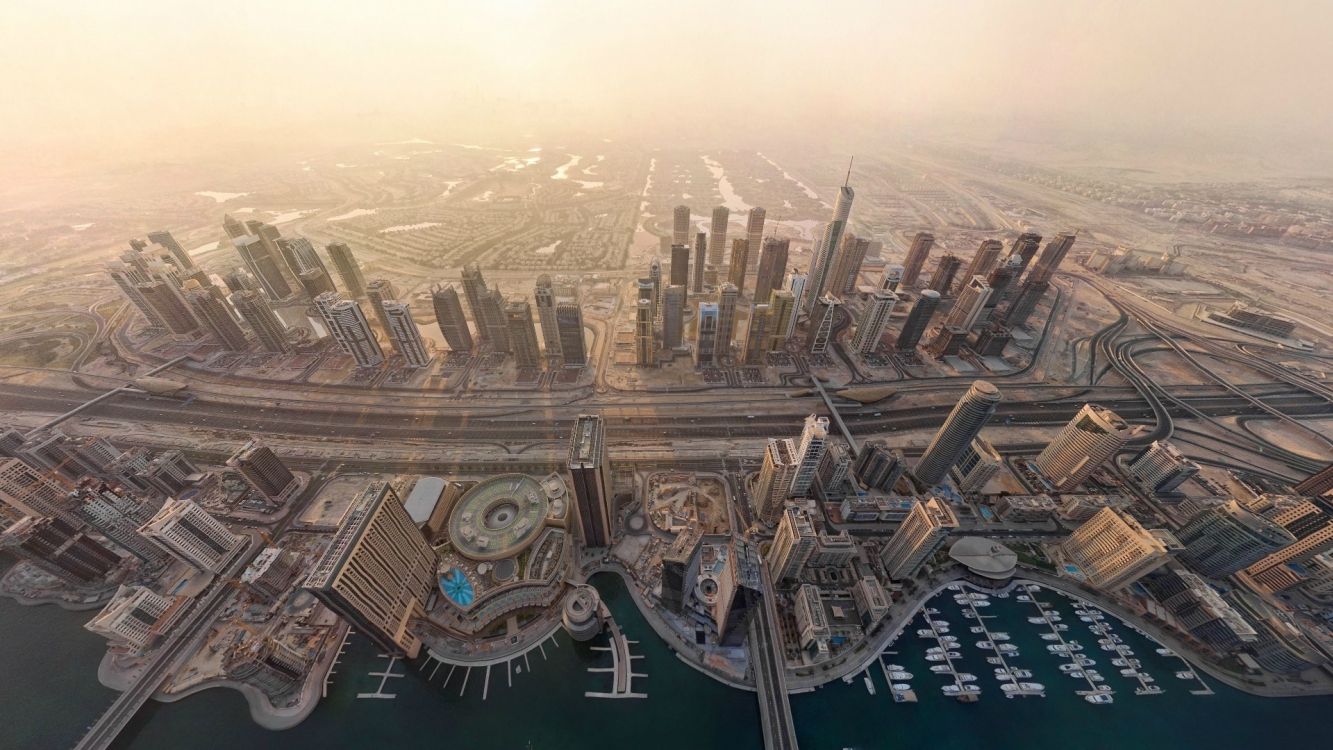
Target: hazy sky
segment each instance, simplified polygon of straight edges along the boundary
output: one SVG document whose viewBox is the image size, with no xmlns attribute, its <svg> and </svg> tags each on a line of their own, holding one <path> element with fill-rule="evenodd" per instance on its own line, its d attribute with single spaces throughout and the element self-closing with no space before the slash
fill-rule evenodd
<svg viewBox="0 0 1333 750">
<path fill-rule="evenodd" d="M 495 100 L 561 103 L 526 115 L 532 127 L 550 127 L 554 118 L 576 131 L 651 129 L 733 133 L 775 128 L 835 129 L 884 121 L 900 125 L 950 121 L 1020 129 L 1030 122 L 1164 134 L 1272 133 L 1326 139 L 1333 130 L 1333 2 L 994 0 L 892 2 L 610 1 L 524 2 L 520 0 L 325 2 L 183 0 L 5 1 L 0 11 L 1 148 L 12 153 L 40 145 L 44 151 L 280 131 L 354 130 L 361 121 L 484 130 Z"/>
</svg>

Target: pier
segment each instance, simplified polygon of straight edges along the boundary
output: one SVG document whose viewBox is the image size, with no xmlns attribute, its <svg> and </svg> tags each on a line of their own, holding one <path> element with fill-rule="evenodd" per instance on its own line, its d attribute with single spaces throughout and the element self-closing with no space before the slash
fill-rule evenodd
<svg viewBox="0 0 1333 750">
<path fill-rule="evenodd" d="M 1078 691 L 1078 694 L 1086 696 L 1096 694 L 1112 695 L 1114 691 L 1108 685 L 1098 685 L 1087 673 L 1088 666 L 1084 666 L 1083 661 L 1090 657 L 1084 657 L 1072 648 L 1076 641 L 1067 641 L 1056 625 L 1057 620 L 1051 618 L 1059 616 L 1055 613 L 1048 612 L 1036 595 L 1041 589 L 1032 584 L 1023 587 L 1031 602 L 1038 610 L 1039 616 L 1043 619 L 1064 649 L 1062 655 L 1069 659 L 1069 663 L 1078 664 L 1083 678 L 1088 683 L 1089 689 L 1085 691 Z"/>
<path fill-rule="evenodd" d="M 953 679 L 959 691 L 955 696 L 962 702 L 974 702 L 979 699 L 980 687 L 966 683 L 961 678 L 960 673 L 954 665 L 953 660 L 949 655 L 952 646 L 948 645 L 945 640 L 945 634 L 940 632 L 933 617 L 939 614 L 932 608 L 926 608 L 922 614 L 940 649 L 940 653 L 944 662 L 948 667 L 948 673 Z"/>
<path fill-rule="evenodd" d="M 612 667 L 589 667 L 588 672 L 610 672 L 613 676 L 612 692 L 585 691 L 585 697 L 614 699 L 629 698 L 647 698 L 646 693 L 636 693 L 633 689 L 633 677 L 646 678 L 647 673 L 634 673 L 633 668 L 633 661 L 644 656 L 631 654 L 629 646 L 638 642 L 628 639 L 620 629 L 604 603 L 600 605 L 603 617 L 610 632 L 610 646 L 591 646 L 592 650 L 610 652 L 612 659 Z"/>
<path fill-rule="evenodd" d="M 1022 696 L 1034 696 L 1044 697 L 1044 691 L 1038 690 L 1031 690 L 1023 688 L 1014 673 L 1017 667 L 1011 667 L 1000 647 L 1000 642 L 995 639 L 985 622 L 986 616 L 981 615 L 974 603 L 972 594 L 965 590 L 961 593 L 966 597 L 966 606 L 981 629 L 985 640 L 991 644 L 992 650 L 1000 663 L 1000 667 L 1004 670 L 1003 676 L 996 674 L 1001 682 L 1007 681 L 1013 686 L 1011 690 L 1004 691 L 1007 697 Z"/>
</svg>

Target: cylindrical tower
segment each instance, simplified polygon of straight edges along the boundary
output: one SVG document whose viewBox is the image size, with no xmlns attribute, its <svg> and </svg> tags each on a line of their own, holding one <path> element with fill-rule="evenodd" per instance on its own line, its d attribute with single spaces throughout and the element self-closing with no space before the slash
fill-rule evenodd
<svg viewBox="0 0 1333 750">
<path fill-rule="evenodd" d="M 986 381 L 977 380 L 960 400 L 934 437 L 919 461 L 914 472 L 917 478 L 929 487 L 941 482 L 951 468 L 994 413 L 1000 398 L 1000 392 L 996 386 Z"/>
<path fill-rule="evenodd" d="M 600 598 L 596 590 L 589 585 L 583 584 L 575 587 L 565 601 L 562 613 L 562 624 L 574 640 L 582 642 L 590 640 L 599 634 L 603 627 Z"/>
</svg>

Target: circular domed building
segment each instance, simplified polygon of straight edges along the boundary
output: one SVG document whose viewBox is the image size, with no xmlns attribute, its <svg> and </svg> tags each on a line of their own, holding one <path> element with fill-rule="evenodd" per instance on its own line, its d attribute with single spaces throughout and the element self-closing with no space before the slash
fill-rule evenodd
<svg viewBox="0 0 1333 750">
<path fill-rule="evenodd" d="M 563 594 L 573 546 L 566 528 L 570 508 L 566 484 L 556 473 L 542 479 L 522 474 L 506 474 L 483 480 L 465 493 L 452 507 L 445 527 L 446 541 L 437 547 L 440 596 L 429 615 L 430 623 L 456 637 L 471 638 L 501 635 L 510 616 L 517 615 L 521 629 L 525 615 L 558 605 Z"/>
<path fill-rule="evenodd" d="M 600 596 L 593 587 L 586 584 L 582 584 L 575 587 L 565 601 L 562 613 L 562 624 L 574 640 L 583 642 L 593 639 L 603 630 Z"/>
<path fill-rule="evenodd" d="M 965 579 L 972 583 L 986 587 L 999 588 L 1007 584 L 1014 574 L 1018 558 L 1017 554 L 1001 543 L 985 538 L 973 536 L 964 536 L 951 546 L 948 555 L 952 559 L 966 567 Z"/>
</svg>

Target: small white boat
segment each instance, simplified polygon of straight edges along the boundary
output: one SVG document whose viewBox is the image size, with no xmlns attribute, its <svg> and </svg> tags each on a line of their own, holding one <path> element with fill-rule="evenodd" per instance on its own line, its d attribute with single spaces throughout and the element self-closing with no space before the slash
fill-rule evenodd
<svg viewBox="0 0 1333 750">
<path fill-rule="evenodd" d="M 1026 669 L 1012 669 L 1010 671 L 1013 677 L 1020 679 L 1028 679 L 1033 676 L 1031 671 Z"/>
<path fill-rule="evenodd" d="M 974 611 L 969 610 L 963 612 L 962 615 L 965 619 L 978 619 L 978 614 Z"/>
<path fill-rule="evenodd" d="M 1074 663 L 1080 666 L 1086 667 L 1089 666 L 1093 666 L 1097 663 L 1092 659 L 1081 655 L 1074 659 Z"/>
<path fill-rule="evenodd" d="M 1064 624 L 1055 624 L 1051 627 L 1056 631 L 1064 632 L 1068 631 L 1068 625 Z"/>
<path fill-rule="evenodd" d="M 916 632 L 918 637 L 927 638 L 933 638 L 935 635 L 934 631 L 927 629 L 918 629 Z"/>
<path fill-rule="evenodd" d="M 986 658 L 987 663 L 993 665 L 1002 665 L 1004 662 L 1002 658 L 997 656 L 993 656 Z"/>
<path fill-rule="evenodd" d="M 1122 658 L 1115 658 L 1111 660 L 1112 666 L 1123 667 L 1129 667 L 1130 665 L 1126 659 Z"/>
<path fill-rule="evenodd" d="M 970 632 L 974 634 L 980 634 L 985 632 L 984 628 L 980 626 L 974 626 L 970 628 Z"/>
<path fill-rule="evenodd" d="M 1088 672 L 1084 673 L 1085 678 L 1092 682 L 1097 683 L 1104 682 L 1105 678 L 1100 675 L 1098 675 Z"/>
<path fill-rule="evenodd" d="M 1079 671 L 1079 665 L 1072 663 L 1060 664 L 1059 667 L 1060 671 L 1067 673 Z"/>
<path fill-rule="evenodd" d="M 1017 684 L 1010 682 L 1008 682 L 1000 685 L 1001 690 L 1007 693 L 1020 691 L 1021 687 Z"/>
<path fill-rule="evenodd" d="M 952 668 L 950 666 L 943 664 L 937 664 L 930 667 L 931 672 L 939 674 L 949 673 L 952 672 Z"/>
<path fill-rule="evenodd" d="M 1020 687 L 1026 691 L 1035 692 L 1041 692 L 1045 690 L 1045 686 L 1041 683 L 1031 682 L 1020 682 Z"/>
<path fill-rule="evenodd" d="M 1043 624 L 1047 623 L 1047 619 L 1043 617 L 1029 617 L 1027 621 L 1031 624 Z"/>
<path fill-rule="evenodd" d="M 928 623 L 936 628 L 948 628 L 950 624 L 946 621 L 940 620 L 928 620 Z"/>
<path fill-rule="evenodd" d="M 949 659 L 961 659 L 962 657 L 960 652 L 954 651 L 950 651 L 946 653 Z"/>
<path fill-rule="evenodd" d="M 1047 641 L 1059 641 L 1059 636 L 1055 633 L 1044 633 L 1039 635 L 1041 639 Z"/>
<path fill-rule="evenodd" d="M 978 678 L 974 675 L 966 673 L 961 673 L 955 676 L 959 682 L 975 682 Z"/>
<path fill-rule="evenodd" d="M 977 608 L 987 607 L 991 605 L 990 601 L 984 600 L 975 600 L 971 600 L 971 606 Z"/>
<path fill-rule="evenodd" d="M 891 671 L 901 671 L 905 670 L 905 667 L 895 664 L 890 664 L 886 667 Z"/>
<path fill-rule="evenodd" d="M 1152 683 L 1156 681 L 1150 674 L 1140 672 L 1138 676 L 1141 681 L 1147 683 Z"/>
<path fill-rule="evenodd" d="M 1078 679 L 1084 679 L 1084 673 L 1080 671 L 1074 670 L 1076 671 L 1067 672 L 1063 673 L 1070 677 Z"/>
<path fill-rule="evenodd" d="M 983 640 L 976 643 L 976 647 L 981 649 L 990 650 L 994 650 L 995 646 L 992 641 L 987 640 Z"/>
<path fill-rule="evenodd" d="M 863 677 L 866 688 L 869 694 L 873 696 L 876 692 L 873 682 L 868 674 Z"/>
<path fill-rule="evenodd" d="M 1002 632 L 992 632 L 991 635 L 991 641 L 1008 641 L 1010 638 L 1009 634 Z"/>
<path fill-rule="evenodd" d="M 939 614 L 939 610 L 935 608 L 927 608 L 925 611 L 926 614 L 929 615 Z"/>
<path fill-rule="evenodd" d="M 961 686 L 954 684 L 949 685 L 945 685 L 940 688 L 942 692 L 947 695 L 959 695 L 963 692 Z"/>
<path fill-rule="evenodd" d="M 1178 679 L 1187 680 L 1191 680 L 1196 678 L 1195 672 L 1188 670 L 1183 670 L 1175 673 L 1175 675 Z"/>
<path fill-rule="evenodd" d="M 947 586 L 946 585 L 946 589 L 950 591 L 960 591 L 962 587 L 958 584 L 951 584 Z"/>
<path fill-rule="evenodd" d="M 1090 703 L 1102 705 L 1113 703 L 1113 697 L 1109 694 L 1100 692 L 1091 694 L 1085 696 L 1085 700 Z"/>
<path fill-rule="evenodd" d="M 1017 653 L 1018 649 L 1016 645 L 1008 643 L 1002 643 L 995 646 L 998 651 L 1009 654 L 1010 653 Z"/>
<path fill-rule="evenodd" d="M 1024 594 L 1020 594 L 1015 597 L 1017 601 L 1022 602 L 1031 602 L 1032 600 L 1030 596 Z"/>
<path fill-rule="evenodd" d="M 1135 690 L 1136 695 L 1150 695 L 1163 693 L 1165 691 L 1160 687 L 1155 685 L 1141 686 Z"/>
<path fill-rule="evenodd" d="M 904 683 L 896 683 L 891 686 L 893 691 L 901 693 L 904 692 L 909 691 L 912 689 L 910 684 Z"/>
<path fill-rule="evenodd" d="M 914 677 L 911 673 L 903 671 L 890 671 L 890 678 L 893 680 L 910 680 Z"/>
<path fill-rule="evenodd" d="M 943 654 L 928 654 L 924 657 L 927 662 L 942 662 L 946 660 Z"/>
<path fill-rule="evenodd" d="M 939 654 L 944 653 L 947 649 L 941 646 L 934 646 L 927 649 L 926 652 L 928 654 Z"/>
<path fill-rule="evenodd" d="M 1048 651 L 1052 653 L 1063 654 L 1069 652 L 1069 647 L 1065 644 L 1051 644 L 1046 647 Z"/>
<path fill-rule="evenodd" d="M 1130 668 L 1120 669 L 1120 675 L 1128 677 L 1136 677 L 1139 673 L 1134 669 Z"/>
</svg>

